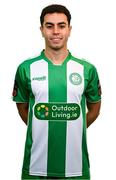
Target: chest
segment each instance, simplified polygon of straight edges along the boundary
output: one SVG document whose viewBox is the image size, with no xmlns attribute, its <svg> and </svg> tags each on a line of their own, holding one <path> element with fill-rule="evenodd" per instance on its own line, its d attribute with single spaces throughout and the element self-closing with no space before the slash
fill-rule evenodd
<svg viewBox="0 0 116 180">
<path fill-rule="evenodd" d="M 64 101 L 70 100 L 71 102 L 74 98 L 76 102 L 77 101 L 80 101 L 82 95 L 84 90 L 84 71 L 83 66 L 79 64 L 74 61 L 70 61 L 65 64 L 61 65 L 56 65 L 50 64 L 47 62 L 43 60 L 42 60 L 32 64 L 30 68 L 30 80 L 31 90 L 35 98 L 36 99 L 41 100 L 41 98 L 47 95 L 49 100 L 51 99 L 49 98 L 56 99 L 60 102 L 64 100 L 62 99 L 66 99 Z"/>
</svg>

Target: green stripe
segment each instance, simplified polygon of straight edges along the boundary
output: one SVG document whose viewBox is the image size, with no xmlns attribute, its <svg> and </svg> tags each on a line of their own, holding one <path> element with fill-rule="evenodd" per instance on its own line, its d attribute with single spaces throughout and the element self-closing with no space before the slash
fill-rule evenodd
<svg viewBox="0 0 116 180">
<path fill-rule="evenodd" d="M 87 173 L 88 177 L 90 175 L 89 168 L 89 161 L 87 147 L 86 132 L 87 127 L 86 122 L 86 116 L 85 101 L 85 97 L 83 96 L 82 95 L 81 106 L 83 118 L 83 127 L 82 142 L 82 171 L 84 176 L 85 174 L 83 173 Z"/>
<path fill-rule="evenodd" d="M 87 146 L 87 140 L 86 133 L 87 129 L 86 114 L 86 98 L 84 94 L 82 97 L 81 104 L 81 106 L 83 118 L 83 127 L 82 142 L 82 172 L 84 172 L 88 174 L 88 176 L 90 176 L 89 165 L 89 160 Z M 86 81 L 85 79 L 84 84 L 84 91 L 86 87 L 87 86 Z M 84 77 L 86 77 L 86 73 L 84 68 Z"/>
<path fill-rule="evenodd" d="M 52 175 L 52 177 L 54 172 L 57 177 L 58 175 L 65 176 L 65 164 L 66 138 L 66 127 L 67 123 L 65 121 L 61 122 L 49 121 L 48 134 L 48 163 L 47 170 L 48 176 Z M 66 69 L 65 64 L 61 66 L 54 65 L 50 63 L 49 64 L 49 102 L 66 102 L 67 100 L 67 87 L 66 81 L 67 83 L 66 76 Z"/>
<path fill-rule="evenodd" d="M 32 125 L 33 111 L 33 106 L 35 102 L 35 99 L 33 94 L 32 96 L 34 97 L 30 98 L 29 105 L 29 111 L 28 122 L 27 133 L 26 138 L 25 149 L 23 162 L 23 166 L 22 170 L 29 174 L 30 161 L 31 157 L 32 140 Z M 30 85 L 30 90 L 31 88 L 31 83 Z"/>
</svg>

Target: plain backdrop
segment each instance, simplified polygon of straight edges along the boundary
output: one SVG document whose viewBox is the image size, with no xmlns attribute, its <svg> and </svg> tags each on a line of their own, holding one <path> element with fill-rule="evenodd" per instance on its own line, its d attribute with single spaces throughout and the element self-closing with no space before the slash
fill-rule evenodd
<svg viewBox="0 0 116 180">
<path fill-rule="evenodd" d="M 26 127 L 19 117 L 14 101 L 13 103 L 11 97 L 13 86 L 15 73 L 18 65 L 26 59 L 37 56 L 44 47 L 44 41 L 39 30 L 40 25 L 39 18 L 42 8 L 50 4 L 56 3 L 65 5 L 71 11 L 72 17 L 72 33 L 67 46 L 75 57 L 86 59 L 95 65 L 98 71 L 102 87 L 102 106 L 100 115 L 96 122 L 88 128 L 87 133 L 89 155 L 91 171 L 91 180 L 111 180 L 116 178 L 115 172 L 116 164 L 116 97 L 116 70 L 115 66 L 116 56 L 116 10 L 115 0 L 42 0 L 5 0 L 0 3 L 0 87 L 0 142 L 0 179 L 20 180 L 20 176 L 22 165 L 26 131 Z"/>
</svg>

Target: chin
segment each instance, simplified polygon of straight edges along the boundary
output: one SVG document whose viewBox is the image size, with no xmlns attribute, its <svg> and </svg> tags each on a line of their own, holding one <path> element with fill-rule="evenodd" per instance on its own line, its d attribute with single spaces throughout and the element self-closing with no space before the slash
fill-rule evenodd
<svg viewBox="0 0 116 180">
<path fill-rule="evenodd" d="M 56 47 L 52 48 L 52 49 L 57 51 L 61 49 L 62 48 L 57 47 Z"/>
<path fill-rule="evenodd" d="M 63 46 L 52 46 L 51 49 L 55 50 L 59 50 L 63 48 Z"/>
</svg>

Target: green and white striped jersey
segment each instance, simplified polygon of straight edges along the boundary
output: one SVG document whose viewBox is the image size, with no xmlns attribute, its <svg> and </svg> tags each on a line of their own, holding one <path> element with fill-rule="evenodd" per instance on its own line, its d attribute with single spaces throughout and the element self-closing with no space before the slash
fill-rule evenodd
<svg viewBox="0 0 116 180">
<path fill-rule="evenodd" d="M 13 100 L 19 103 L 29 103 L 29 111 L 28 118 L 27 135 L 26 140 L 23 167 L 23 172 L 24 172 L 30 175 L 41 176 L 64 177 L 68 177 L 88 175 L 89 173 L 89 163 L 87 147 L 86 136 L 86 100 L 93 103 L 101 100 L 99 89 L 99 80 L 97 72 L 95 67 L 91 64 L 83 60 L 78 59 L 72 56 L 70 52 L 68 56 L 61 65 L 54 65 L 45 55 L 43 50 L 40 56 L 29 60 L 24 61 L 18 68 L 16 73 L 13 97 Z"/>
</svg>

